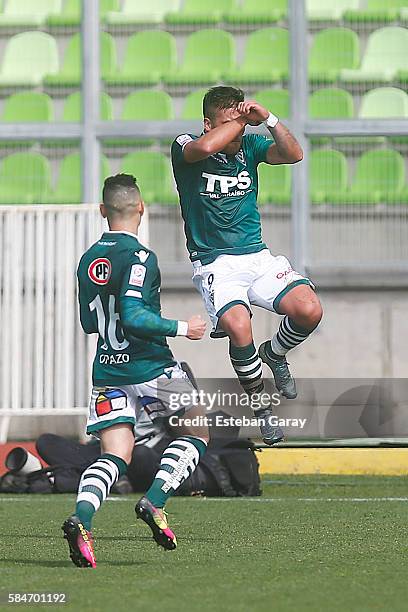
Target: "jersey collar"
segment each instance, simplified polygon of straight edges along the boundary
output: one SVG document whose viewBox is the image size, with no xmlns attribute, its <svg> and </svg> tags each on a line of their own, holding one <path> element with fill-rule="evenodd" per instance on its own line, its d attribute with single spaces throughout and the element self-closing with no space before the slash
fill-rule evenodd
<svg viewBox="0 0 408 612">
<path fill-rule="evenodd" d="M 105 234 L 124 234 L 128 235 L 137 239 L 139 237 L 135 234 L 127 231 L 117 230 L 108 230 L 103 233 Z"/>
</svg>

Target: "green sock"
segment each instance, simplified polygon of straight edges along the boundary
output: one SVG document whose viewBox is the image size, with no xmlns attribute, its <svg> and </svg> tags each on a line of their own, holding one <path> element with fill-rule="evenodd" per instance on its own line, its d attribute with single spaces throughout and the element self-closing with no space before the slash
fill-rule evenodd
<svg viewBox="0 0 408 612">
<path fill-rule="evenodd" d="M 207 443 L 203 439 L 190 436 L 183 436 L 171 442 L 168 447 L 164 450 L 161 460 L 159 469 L 152 484 L 146 494 L 146 496 L 153 505 L 158 508 L 163 508 L 168 498 L 172 496 L 176 490 L 192 473 L 196 468 L 207 447 Z"/>
<path fill-rule="evenodd" d="M 75 513 L 88 531 L 90 530 L 93 516 L 109 493 L 112 487 L 121 475 L 126 474 L 127 467 L 126 463 L 121 458 L 111 454 L 106 453 L 101 456 L 83 472 L 78 490 Z"/>
<path fill-rule="evenodd" d="M 264 386 L 262 376 L 262 363 L 253 342 L 245 347 L 238 347 L 230 343 L 229 353 L 230 355 L 231 363 L 237 375 L 239 381 L 244 390 L 250 395 L 263 392 Z"/>
</svg>

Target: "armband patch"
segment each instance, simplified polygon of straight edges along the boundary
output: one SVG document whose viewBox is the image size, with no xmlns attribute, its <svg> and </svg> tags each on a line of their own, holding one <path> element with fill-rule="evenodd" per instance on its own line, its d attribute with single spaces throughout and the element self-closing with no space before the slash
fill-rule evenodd
<svg viewBox="0 0 408 612">
<path fill-rule="evenodd" d="M 134 264 L 131 269 L 129 279 L 129 284 L 134 286 L 141 287 L 143 286 L 146 274 L 146 267 L 140 264 Z"/>
<path fill-rule="evenodd" d="M 193 141 L 193 139 L 190 135 L 186 134 L 182 134 L 184 135 L 181 135 L 176 138 L 176 142 L 180 145 L 183 150 L 187 143 Z"/>
</svg>

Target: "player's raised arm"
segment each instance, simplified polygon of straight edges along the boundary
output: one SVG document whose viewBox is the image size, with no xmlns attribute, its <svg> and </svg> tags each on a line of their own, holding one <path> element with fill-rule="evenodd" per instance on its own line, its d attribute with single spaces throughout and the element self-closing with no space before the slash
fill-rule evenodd
<svg viewBox="0 0 408 612">
<path fill-rule="evenodd" d="M 185 161 L 192 163 L 205 159 L 216 153 L 223 151 L 225 147 L 242 135 L 245 129 L 247 123 L 245 117 L 241 116 L 237 113 L 233 111 L 232 116 L 239 115 L 233 118 L 227 118 L 224 123 L 205 132 L 202 136 L 195 140 L 192 140 L 185 145 L 183 151 Z"/>
<path fill-rule="evenodd" d="M 249 125 L 257 125 L 264 124 L 273 137 L 275 142 L 269 147 L 265 162 L 271 165 L 282 164 L 291 164 L 299 162 L 303 159 L 303 152 L 300 145 L 288 128 L 283 125 L 275 115 L 256 102 L 251 100 L 240 103 L 237 108 L 246 118 Z"/>
</svg>

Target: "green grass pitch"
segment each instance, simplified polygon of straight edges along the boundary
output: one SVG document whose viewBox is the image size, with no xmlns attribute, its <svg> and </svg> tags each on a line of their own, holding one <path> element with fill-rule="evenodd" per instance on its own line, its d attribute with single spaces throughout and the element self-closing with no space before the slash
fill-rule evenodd
<svg viewBox="0 0 408 612">
<path fill-rule="evenodd" d="M 98 611 L 144 610 L 166 612 L 219 611 L 223 612 L 282 611 L 337 611 L 407 610 L 408 590 L 406 578 L 408 507 L 408 484 L 406 478 L 394 477 L 264 476 L 262 498 L 229 499 L 175 498 L 168 504 L 170 523 L 178 536 L 178 549 L 169 553 L 157 547 L 144 523 L 136 520 L 133 508 L 138 495 L 108 500 L 93 521 L 96 546 L 97 570 L 79 569 L 70 564 L 60 525 L 73 508 L 74 495 L 22 496 L 0 495 L 0 573 L 1 609 L 13 609 L 3 604 L 6 592 L 66 592 L 68 603 L 60 606 L 23 606 L 37 609 L 64 609 Z"/>
</svg>

